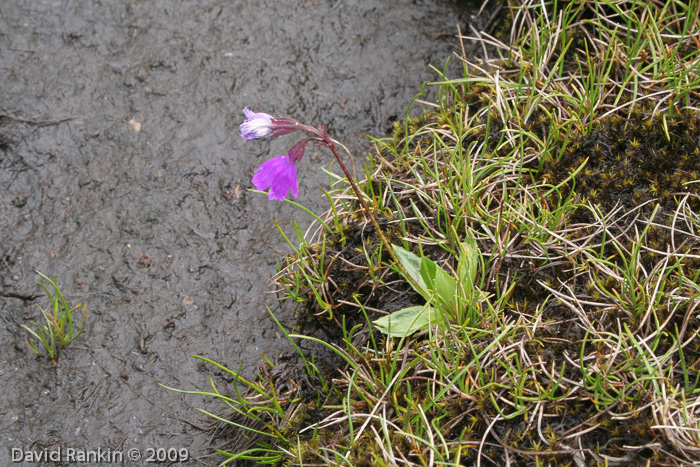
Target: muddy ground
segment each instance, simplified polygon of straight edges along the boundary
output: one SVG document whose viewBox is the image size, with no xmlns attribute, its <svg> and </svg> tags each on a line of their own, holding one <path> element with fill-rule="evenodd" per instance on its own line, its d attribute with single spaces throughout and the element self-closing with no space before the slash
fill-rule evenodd
<svg viewBox="0 0 700 467">
<path fill-rule="evenodd" d="M 447 57 L 458 49 L 456 25 L 466 26 L 479 3 L 442 0 L 319 0 L 282 2 L 275 0 L 197 0 L 51 1 L 3 0 L 0 4 L 0 382 L 0 465 L 11 465 L 12 448 L 37 452 L 71 448 L 120 451 L 151 448 L 187 448 L 191 459 L 182 465 L 216 465 L 222 458 L 210 455 L 207 419 L 195 407 L 222 413 L 221 405 L 201 396 L 185 396 L 158 386 L 157 382 L 183 389 L 207 389 L 210 367 L 190 357 L 201 354 L 252 376 L 264 353 L 273 358 L 288 347 L 267 315 L 266 305 L 290 324 L 290 307 L 280 307 L 267 291 L 278 260 L 288 249 L 274 225 L 275 218 L 288 232 L 294 218 L 304 227 L 310 221 L 298 210 L 250 191 L 252 170 L 269 157 L 285 153 L 296 140 L 290 137 L 246 143 L 238 136 L 243 107 L 296 118 L 311 124 L 323 123 L 361 159 L 371 148 L 365 134 L 383 137 L 394 119 L 401 118 L 421 83 L 436 77 L 429 64 L 442 68 Z M 49 305 L 37 284 L 37 270 L 56 279 L 70 302 L 87 304 L 87 328 L 55 365 L 45 357 L 37 358 L 27 347 L 22 325 L 40 318 L 38 307 Z M 319 214 L 328 207 L 321 190 L 328 187 L 329 153 L 310 148 L 300 168 L 300 202 Z M 14 465 L 52 465 L 56 464 L 20 462 Z"/>
</svg>

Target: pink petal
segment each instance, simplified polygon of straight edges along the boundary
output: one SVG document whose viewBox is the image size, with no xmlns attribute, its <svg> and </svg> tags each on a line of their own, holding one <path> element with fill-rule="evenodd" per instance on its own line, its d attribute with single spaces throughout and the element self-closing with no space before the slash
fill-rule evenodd
<svg viewBox="0 0 700 467">
<path fill-rule="evenodd" d="M 290 189 L 294 197 L 298 196 L 297 170 L 296 163 L 290 160 L 289 155 L 282 155 L 273 158 L 265 162 L 255 170 L 255 174 L 252 181 L 256 188 L 261 191 L 269 188 L 268 198 L 272 200 L 284 201 Z"/>
</svg>

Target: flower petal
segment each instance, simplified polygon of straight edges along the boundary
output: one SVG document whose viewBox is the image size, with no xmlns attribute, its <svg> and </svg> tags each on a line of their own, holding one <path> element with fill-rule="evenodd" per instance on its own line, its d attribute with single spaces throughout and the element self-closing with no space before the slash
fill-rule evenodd
<svg viewBox="0 0 700 467">
<path fill-rule="evenodd" d="M 263 190 L 269 187 L 268 199 L 283 201 L 291 189 L 294 198 L 298 196 L 297 168 L 295 162 L 291 161 L 289 155 L 281 155 L 268 160 L 256 169 L 252 182 L 258 190 Z"/>
<path fill-rule="evenodd" d="M 271 115 L 264 113 L 255 113 L 246 108 L 243 111 L 247 119 L 240 126 L 241 135 L 245 140 L 249 141 L 253 139 L 267 136 L 273 131 L 271 127 L 273 117 Z"/>
</svg>

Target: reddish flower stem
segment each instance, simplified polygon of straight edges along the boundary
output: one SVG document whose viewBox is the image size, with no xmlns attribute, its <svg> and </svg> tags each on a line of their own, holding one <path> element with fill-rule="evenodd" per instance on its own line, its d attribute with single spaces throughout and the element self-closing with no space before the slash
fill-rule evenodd
<svg viewBox="0 0 700 467">
<path fill-rule="evenodd" d="M 363 194 L 346 167 L 333 142 L 323 130 L 323 140 L 321 144 L 329 148 L 336 158 L 340 166 L 356 195 L 363 209 L 367 214 L 374 226 L 375 230 L 379 236 L 381 241 L 389 253 L 391 257 L 401 272 L 417 291 L 423 290 L 408 273 L 396 255 L 391 245 L 380 226 L 376 218 L 364 199 Z"/>
</svg>

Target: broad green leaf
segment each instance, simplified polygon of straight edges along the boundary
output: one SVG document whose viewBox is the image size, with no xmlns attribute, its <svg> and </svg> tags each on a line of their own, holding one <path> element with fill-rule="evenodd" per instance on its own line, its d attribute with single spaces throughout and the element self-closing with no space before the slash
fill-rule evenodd
<svg viewBox="0 0 700 467">
<path fill-rule="evenodd" d="M 465 288 L 472 289 L 476 276 L 478 264 L 478 250 L 476 242 L 473 238 L 468 238 L 460 244 L 461 248 L 461 253 L 458 262 L 457 272 L 458 274 L 458 278 Z"/>
<path fill-rule="evenodd" d="M 428 304 L 423 306 L 413 306 L 402 309 L 374 321 L 375 326 L 382 332 L 392 337 L 404 337 L 426 328 L 431 324 L 444 322 L 439 312 Z"/>
<path fill-rule="evenodd" d="M 430 295 L 427 290 L 427 286 L 420 273 L 421 258 L 413 253 L 397 245 L 392 245 L 395 253 L 401 264 L 414 281 L 422 288 L 422 290 L 418 290 L 413 287 L 413 283 L 411 283 L 412 287 L 427 300 L 430 301 Z"/>
<path fill-rule="evenodd" d="M 476 242 L 473 238 L 467 238 L 460 246 L 461 253 L 458 259 L 457 272 L 459 281 L 460 295 L 465 302 L 471 302 L 473 295 L 478 265 L 478 259 L 479 251 L 477 247 Z"/>
<path fill-rule="evenodd" d="M 457 279 L 430 259 L 424 256 L 419 256 L 394 244 L 396 254 L 406 272 L 422 290 L 415 289 L 425 298 L 427 302 L 440 312 L 440 316 L 446 316 L 459 322 L 467 321 L 466 311 L 476 305 L 473 300 L 479 302 L 485 299 L 485 294 L 476 288 L 475 284 L 479 262 L 479 252 L 476 242 L 473 238 L 467 238 L 460 246 L 460 251 L 457 263 Z M 411 307 L 401 311 L 411 310 L 415 315 L 407 315 L 392 316 L 396 327 L 396 318 L 416 320 L 409 333 L 427 327 L 427 317 L 422 314 L 417 316 Z M 406 329 L 402 328 L 397 333 L 391 332 L 391 335 L 402 335 Z M 379 326 L 384 326 L 384 333 L 388 322 L 379 321 Z"/>
<path fill-rule="evenodd" d="M 431 293 L 431 301 L 444 307 L 448 310 L 454 310 L 456 300 L 457 284 L 454 278 L 450 274 L 427 257 L 422 257 L 420 269 L 421 276 L 426 284 L 427 288 L 426 292 Z"/>
<path fill-rule="evenodd" d="M 419 269 L 420 275 L 427 288 L 426 292 L 431 293 L 435 291 L 434 282 L 436 271 L 438 267 L 436 263 L 423 255 L 420 259 L 420 267 Z"/>
</svg>

